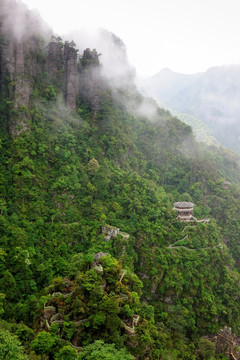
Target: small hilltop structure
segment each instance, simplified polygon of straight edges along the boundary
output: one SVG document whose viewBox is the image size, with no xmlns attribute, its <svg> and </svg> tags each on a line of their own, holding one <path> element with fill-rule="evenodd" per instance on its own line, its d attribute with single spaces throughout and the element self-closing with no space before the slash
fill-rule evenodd
<svg viewBox="0 0 240 360">
<path fill-rule="evenodd" d="M 223 186 L 224 184 L 224 189 L 228 189 L 231 184 L 232 183 L 228 181 L 224 181 Z"/>
<path fill-rule="evenodd" d="M 188 222 L 189 221 L 194 221 L 195 219 L 193 216 L 193 212 L 194 204 L 190 202 L 185 202 L 186 201 L 182 202 L 175 202 L 174 204 L 174 208 L 172 208 L 178 212 L 178 216 L 177 217 L 179 220 Z"/>
<path fill-rule="evenodd" d="M 173 210 L 176 210 L 178 213 L 177 219 L 184 222 L 195 222 L 208 223 L 209 221 L 209 219 L 205 218 L 200 220 L 196 219 L 193 215 L 194 204 L 192 202 L 188 202 L 182 201 L 184 202 L 176 202 L 175 201 Z"/>
</svg>

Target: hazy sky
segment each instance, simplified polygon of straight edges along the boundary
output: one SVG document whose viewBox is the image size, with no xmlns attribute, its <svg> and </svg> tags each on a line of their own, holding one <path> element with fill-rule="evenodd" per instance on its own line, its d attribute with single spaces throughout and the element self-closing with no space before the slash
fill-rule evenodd
<svg viewBox="0 0 240 360">
<path fill-rule="evenodd" d="M 119 36 L 126 44 L 130 63 L 135 67 L 139 75 L 151 75 L 166 67 L 174 71 L 188 73 L 203 71 L 212 66 L 232 64 L 240 64 L 240 0 L 234 0 L 64 0 L 23 0 L 29 7 L 37 9 L 46 22 L 53 28 L 54 32 L 61 35 L 71 30 L 87 27 L 103 27 Z"/>
</svg>

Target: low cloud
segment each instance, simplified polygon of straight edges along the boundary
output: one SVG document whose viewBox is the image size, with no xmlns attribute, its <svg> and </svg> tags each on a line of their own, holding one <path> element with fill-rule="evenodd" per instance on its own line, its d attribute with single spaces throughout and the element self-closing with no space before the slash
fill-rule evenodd
<svg viewBox="0 0 240 360">
<path fill-rule="evenodd" d="M 102 74 L 112 88 L 121 88 L 134 84 L 135 80 L 135 69 L 129 64 L 128 60 L 126 47 L 122 41 L 122 40 L 112 33 L 104 29 L 100 29 L 90 30 L 83 29 L 81 30 L 77 30 L 70 33 L 64 37 L 64 40 L 74 41 L 81 54 L 86 48 L 96 49 L 100 55 L 100 59 L 102 66 Z"/>
<path fill-rule="evenodd" d="M 115 100 L 116 101 L 125 105 L 128 111 L 137 116 L 141 116 L 153 120 L 157 112 L 158 106 L 154 100 L 149 98 L 145 98 L 138 93 L 136 85 L 136 73 L 134 68 L 129 64 L 126 47 L 122 40 L 114 34 L 104 29 L 96 29 L 91 31 L 87 30 L 83 30 L 73 31 L 63 38 L 69 41 L 73 40 L 79 50 L 80 55 L 87 48 L 95 49 L 100 54 L 101 70 L 101 74 L 109 86 L 112 90 L 112 95 Z"/>
<path fill-rule="evenodd" d="M 4 34 L 9 35 L 19 42 L 31 36 L 35 36 L 40 35 L 47 38 L 50 36 L 51 30 L 42 19 L 39 14 L 39 13 L 33 10 L 30 11 L 21 1 L 13 0 L 0 0 L 0 12 L 1 30 Z"/>
</svg>

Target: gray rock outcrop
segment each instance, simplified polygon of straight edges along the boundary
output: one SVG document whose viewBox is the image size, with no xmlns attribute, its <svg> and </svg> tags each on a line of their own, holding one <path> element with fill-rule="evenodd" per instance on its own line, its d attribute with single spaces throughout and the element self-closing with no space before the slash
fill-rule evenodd
<svg viewBox="0 0 240 360">
<path fill-rule="evenodd" d="M 65 76 L 64 83 L 64 96 L 66 103 L 66 104 L 70 109 L 74 110 L 76 107 L 76 99 L 78 92 L 78 78 L 79 78 L 77 70 L 77 50 L 68 42 L 66 42 L 64 46 L 63 60 L 64 64 L 64 72 Z"/>
</svg>

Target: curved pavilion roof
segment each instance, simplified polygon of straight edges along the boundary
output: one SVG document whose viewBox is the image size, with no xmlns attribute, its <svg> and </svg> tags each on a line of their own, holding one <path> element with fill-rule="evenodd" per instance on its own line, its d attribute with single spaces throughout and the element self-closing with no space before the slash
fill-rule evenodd
<svg viewBox="0 0 240 360">
<path fill-rule="evenodd" d="M 191 202 L 175 202 L 174 205 L 175 208 L 185 209 L 189 209 L 194 207 L 194 204 Z"/>
</svg>

